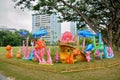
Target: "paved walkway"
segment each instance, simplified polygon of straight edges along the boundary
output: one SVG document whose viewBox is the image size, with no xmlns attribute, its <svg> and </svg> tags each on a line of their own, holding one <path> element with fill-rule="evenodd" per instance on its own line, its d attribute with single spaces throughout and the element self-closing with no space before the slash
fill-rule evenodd
<svg viewBox="0 0 120 80">
<path fill-rule="evenodd" d="M 0 80 L 8 80 L 6 77 L 0 74 Z"/>
</svg>

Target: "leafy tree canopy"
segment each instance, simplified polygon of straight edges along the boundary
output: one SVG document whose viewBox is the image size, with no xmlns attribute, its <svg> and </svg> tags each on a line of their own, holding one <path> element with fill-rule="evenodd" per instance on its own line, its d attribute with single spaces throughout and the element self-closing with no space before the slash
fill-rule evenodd
<svg viewBox="0 0 120 80">
<path fill-rule="evenodd" d="M 119 50 L 120 48 L 120 15 L 120 0 L 12 0 L 15 2 L 15 6 L 20 6 L 21 9 L 27 8 L 31 10 L 35 11 L 35 13 L 42 14 L 53 14 L 51 13 L 57 14 L 61 21 L 70 21 L 77 22 L 77 27 L 80 28 L 85 27 L 86 25 L 86 24 L 95 32 L 101 32 L 103 36 L 103 39 L 109 46 L 116 45 Z"/>
</svg>

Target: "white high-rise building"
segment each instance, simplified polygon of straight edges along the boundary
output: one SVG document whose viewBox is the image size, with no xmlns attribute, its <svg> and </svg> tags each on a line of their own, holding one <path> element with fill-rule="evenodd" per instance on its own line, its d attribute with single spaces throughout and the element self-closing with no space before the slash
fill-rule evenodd
<svg viewBox="0 0 120 80">
<path fill-rule="evenodd" d="M 77 27 L 76 22 L 70 22 L 70 31 L 74 37 L 77 33 Z"/>
<path fill-rule="evenodd" d="M 51 43 L 52 44 L 57 41 L 58 41 L 58 40 L 61 36 L 61 23 L 58 23 L 58 20 L 56 15 L 55 14 L 49 15 L 45 14 L 47 15 L 33 14 L 32 17 L 32 33 L 33 33 L 39 30 L 40 27 L 45 28 L 47 29 L 48 33 L 48 35 L 46 37 L 47 41 Z"/>
</svg>

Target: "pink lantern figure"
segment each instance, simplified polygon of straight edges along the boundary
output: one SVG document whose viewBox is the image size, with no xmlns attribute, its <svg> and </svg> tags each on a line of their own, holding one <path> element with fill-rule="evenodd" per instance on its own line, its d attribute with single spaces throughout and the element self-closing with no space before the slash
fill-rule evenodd
<svg viewBox="0 0 120 80">
<path fill-rule="evenodd" d="M 55 60 L 56 64 L 59 60 L 59 57 L 58 50 L 56 51 Z"/>
<path fill-rule="evenodd" d="M 114 56 L 114 55 L 113 51 L 111 47 L 107 47 L 108 57 L 106 58 L 113 58 Z"/>
<path fill-rule="evenodd" d="M 42 62 L 39 55 L 39 50 L 36 50 L 35 48 L 34 52 L 34 56 L 35 54 L 34 59 L 37 61 L 38 60 L 40 64 Z"/>
<path fill-rule="evenodd" d="M 30 48 L 28 47 L 28 43 L 29 37 L 27 37 L 26 42 L 26 47 L 24 41 L 23 42 L 22 51 L 23 55 L 23 59 L 29 59 L 30 52 Z"/>
<path fill-rule="evenodd" d="M 95 54 L 95 58 L 98 60 L 100 56 L 100 51 L 98 50 L 96 50 Z"/>
<path fill-rule="evenodd" d="M 86 51 L 86 56 L 87 62 L 90 62 L 90 54 L 91 52 L 90 51 Z"/>
<path fill-rule="evenodd" d="M 43 47 L 40 51 L 41 63 L 42 64 L 46 64 L 46 62 L 44 58 L 44 54 L 45 50 Z"/>
<path fill-rule="evenodd" d="M 52 64 L 52 60 L 50 54 L 50 49 L 48 49 L 47 52 L 47 62 L 48 64 Z"/>
</svg>

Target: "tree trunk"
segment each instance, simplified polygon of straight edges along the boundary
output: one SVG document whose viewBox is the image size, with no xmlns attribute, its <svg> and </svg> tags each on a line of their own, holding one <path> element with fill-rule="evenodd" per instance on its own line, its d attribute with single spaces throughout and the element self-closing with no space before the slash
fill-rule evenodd
<svg viewBox="0 0 120 80">
<path fill-rule="evenodd" d="M 120 53 L 120 46 L 118 46 L 117 49 Z"/>
<path fill-rule="evenodd" d="M 108 26 L 107 32 L 108 38 L 107 40 L 109 44 L 107 45 L 112 48 L 113 46 L 113 30 L 112 29 L 115 25 L 117 20 L 116 17 L 116 13 L 112 15 L 114 16 L 112 17 Z"/>
<path fill-rule="evenodd" d="M 113 35 L 112 34 L 112 30 L 110 29 L 109 28 L 108 32 L 107 36 L 108 35 L 107 43 L 108 41 L 108 47 L 109 45 L 112 49 L 112 39 Z"/>
<path fill-rule="evenodd" d="M 114 42 L 116 45 L 118 51 L 120 52 L 120 25 L 119 20 L 116 24 L 117 28 L 117 31 L 114 37 L 115 37 L 116 42 Z"/>
<path fill-rule="evenodd" d="M 120 52 L 120 37 L 119 39 L 116 43 L 117 50 Z"/>
</svg>

